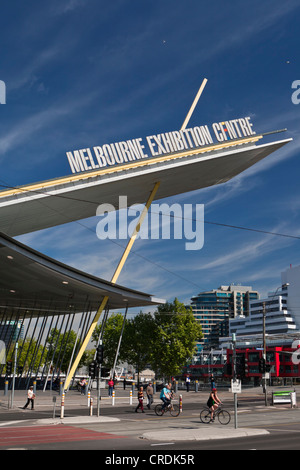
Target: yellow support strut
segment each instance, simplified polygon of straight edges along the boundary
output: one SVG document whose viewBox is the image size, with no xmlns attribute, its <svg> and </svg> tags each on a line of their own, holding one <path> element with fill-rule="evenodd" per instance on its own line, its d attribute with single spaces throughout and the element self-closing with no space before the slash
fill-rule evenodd
<svg viewBox="0 0 300 470">
<path fill-rule="evenodd" d="M 154 187 L 147 202 L 136 227 L 129 241 L 121 259 L 114 274 L 112 278 L 111 283 L 115 284 L 122 270 L 127 259 L 145 218 L 160 186 L 160 182 L 157 182 Z M 87 334 L 83 342 L 79 352 L 72 366 L 64 384 L 64 390 L 68 389 L 70 382 L 76 371 L 83 354 L 86 349 L 92 335 L 94 331 L 102 313 L 106 306 L 110 296 L 105 296 L 95 316 Z"/>
<path fill-rule="evenodd" d="M 112 278 L 111 283 L 115 284 L 122 270 L 142 225 L 151 205 L 160 186 L 160 182 L 157 182 L 152 191 L 133 234 L 132 235 L 129 241 L 122 257 Z M 109 299 L 109 297 L 105 296 L 96 314 L 85 339 L 83 343 L 66 380 L 64 385 L 64 389 L 67 389 L 73 376 L 75 373 L 79 363 L 102 313 L 106 306 Z M 198 102 L 202 94 L 208 79 L 204 79 L 182 126 L 181 130 L 185 129 Z"/>
</svg>

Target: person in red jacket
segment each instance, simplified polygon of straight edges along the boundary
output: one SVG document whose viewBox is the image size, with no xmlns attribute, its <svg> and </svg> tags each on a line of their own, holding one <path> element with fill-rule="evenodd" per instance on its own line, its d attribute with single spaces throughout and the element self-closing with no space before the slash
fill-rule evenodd
<svg viewBox="0 0 300 470">
<path fill-rule="evenodd" d="M 108 381 L 108 392 L 110 397 L 112 397 L 112 393 L 114 388 L 114 382 L 112 378 Z"/>
<path fill-rule="evenodd" d="M 138 412 L 138 409 L 141 408 L 142 412 L 143 413 L 144 413 L 144 409 L 143 405 L 144 395 L 143 387 L 141 386 L 138 392 L 138 404 L 135 410 L 135 412 Z"/>
</svg>

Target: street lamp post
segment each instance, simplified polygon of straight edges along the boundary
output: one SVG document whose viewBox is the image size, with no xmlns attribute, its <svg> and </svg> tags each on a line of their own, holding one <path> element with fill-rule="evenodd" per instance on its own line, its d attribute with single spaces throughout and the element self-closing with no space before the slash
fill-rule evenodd
<svg viewBox="0 0 300 470">
<path fill-rule="evenodd" d="M 266 348 L 266 302 L 263 302 L 263 373 L 262 377 L 263 383 L 263 389 L 265 396 L 265 406 L 268 406 L 267 395 L 267 382 L 266 359 L 267 359 Z M 275 292 L 271 298 L 271 302 L 274 299 L 279 289 L 282 289 L 283 287 L 287 287 L 291 284 L 287 283 L 283 285 L 278 287 Z"/>
<path fill-rule="evenodd" d="M 236 382 L 237 380 L 237 369 L 236 350 L 236 337 L 235 333 L 232 334 L 233 354 L 232 363 L 233 381 Z M 237 393 L 234 393 L 234 426 L 236 430 L 238 426 L 237 419 L 237 405 L 238 407 L 237 400 Z"/>
<path fill-rule="evenodd" d="M 267 395 L 267 387 L 266 368 L 266 305 L 264 301 L 263 303 L 263 389 L 265 396 L 265 406 L 268 406 Z"/>
</svg>

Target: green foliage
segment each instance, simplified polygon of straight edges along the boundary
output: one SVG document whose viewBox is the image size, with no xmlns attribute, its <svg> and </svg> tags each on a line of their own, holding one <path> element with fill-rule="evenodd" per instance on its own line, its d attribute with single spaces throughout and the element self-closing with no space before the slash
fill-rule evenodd
<svg viewBox="0 0 300 470">
<path fill-rule="evenodd" d="M 155 323 L 151 314 L 144 314 L 141 312 L 132 319 L 128 321 L 124 330 L 124 338 L 123 353 L 128 363 L 134 365 L 139 373 L 141 371 L 151 364 L 152 355 L 155 337 Z"/>
<path fill-rule="evenodd" d="M 183 368 L 191 359 L 195 352 L 196 344 L 202 337 L 201 325 L 195 320 L 191 308 L 187 308 L 175 298 L 174 302 L 159 306 L 154 315 L 140 313 L 131 319 L 126 319 L 118 361 L 132 364 L 139 372 L 148 366 L 161 376 L 168 377 L 179 374 Z M 109 317 L 105 325 L 103 338 L 104 354 L 104 366 L 112 368 L 124 319 L 123 314 L 114 314 Z M 101 325 L 96 328 L 92 338 L 96 345 L 99 336 Z"/>
<path fill-rule="evenodd" d="M 122 328 L 124 318 L 122 314 L 112 314 L 107 320 L 105 325 L 103 338 L 102 338 L 104 350 L 104 358 L 103 367 L 112 368 L 114 363 L 115 356 Z M 96 346 L 100 332 L 101 328 L 101 323 L 95 329 L 92 335 L 92 340 Z M 122 360 L 122 355 L 123 347 L 120 349 L 119 360 Z M 91 361 L 94 359 L 92 357 Z"/>
<path fill-rule="evenodd" d="M 65 334 L 60 334 L 58 330 L 54 328 L 51 331 L 47 339 L 48 359 L 52 360 L 52 364 L 56 365 L 56 368 L 61 372 L 66 373 L 68 369 L 69 363 L 71 359 L 74 346 L 76 342 L 76 333 L 72 330 Z M 82 357 L 78 367 L 80 367 L 86 363 L 87 353 L 84 353 Z M 79 343 L 77 342 L 76 348 L 79 349 Z"/>
<path fill-rule="evenodd" d="M 158 311 L 154 314 L 156 326 L 156 343 L 155 352 L 152 364 L 154 370 L 164 377 L 169 377 L 178 375 L 186 364 L 190 361 L 196 350 L 196 342 L 202 338 L 202 330 L 201 326 L 194 318 L 191 307 L 187 308 L 175 298 L 174 303 L 168 303 L 158 307 Z"/>
</svg>

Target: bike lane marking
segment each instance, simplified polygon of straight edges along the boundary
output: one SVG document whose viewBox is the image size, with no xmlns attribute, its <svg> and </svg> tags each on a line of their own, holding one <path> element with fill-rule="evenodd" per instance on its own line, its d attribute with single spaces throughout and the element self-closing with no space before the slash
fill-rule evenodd
<svg viewBox="0 0 300 470">
<path fill-rule="evenodd" d="M 24 444 L 43 444 L 55 442 L 86 441 L 111 439 L 128 438 L 124 436 L 100 432 L 69 426 L 58 427 L 49 426 L 37 427 L 7 428 L 0 430 L 0 447 Z"/>
</svg>

